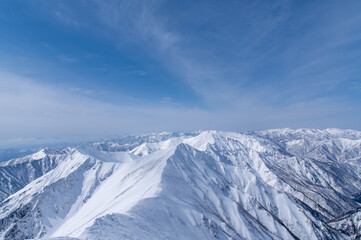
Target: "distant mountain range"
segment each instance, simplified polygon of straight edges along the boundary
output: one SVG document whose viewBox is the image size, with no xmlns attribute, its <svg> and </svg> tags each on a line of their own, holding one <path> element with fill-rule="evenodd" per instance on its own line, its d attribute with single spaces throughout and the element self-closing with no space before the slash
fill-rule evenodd
<svg viewBox="0 0 361 240">
<path fill-rule="evenodd" d="M 0 163 L 0 238 L 7 239 L 193 239 L 361 239 L 361 132 L 352 130 L 327 129 L 323 130 L 311 129 L 276 129 L 266 131 L 239 133 L 232 132 L 204 131 L 185 133 L 165 133 L 129 136 L 102 142 L 87 143 L 80 146 L 61 149 L 46 148 L 32 154 Z"/>
</svg>

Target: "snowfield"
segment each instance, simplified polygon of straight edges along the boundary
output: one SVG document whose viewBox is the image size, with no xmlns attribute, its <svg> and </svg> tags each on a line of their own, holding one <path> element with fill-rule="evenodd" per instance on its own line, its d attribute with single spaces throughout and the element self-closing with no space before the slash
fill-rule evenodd
<svg viewBox="0 0 361 240">
<path fill-rule="evenodd" d="M 361 226 L 360 207 L 361 199 L 361 131 L 330 129 L 323 130 L 309 129 L 276 129 L 266 131 L 241 133 L 210 131 L 203 131 L 187 133 L 169 133 L 129 136 L 102 142 L 89 143 L 75 148 L 67 148 L 61 151 L 45 149 L 25 157 L 11 160 L 0 164 L 0 239 L 204 239 L 360 239 Z"/>
</svg>

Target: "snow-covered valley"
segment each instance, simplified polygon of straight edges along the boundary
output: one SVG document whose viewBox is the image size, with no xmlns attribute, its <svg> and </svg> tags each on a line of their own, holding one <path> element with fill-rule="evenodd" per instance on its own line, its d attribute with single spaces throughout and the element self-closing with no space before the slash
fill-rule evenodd
<svg viewBox="0 0 361 240">
<path fill-rule="evenodd" d="M 100 142 L 88 143 L 78 147 L 67 148 L 61 151 L 48 149 L 0 164 L 0 235 L 2 239 L 288 239 L 360 239 L 361 166 L 361 132 L 351 130 L 277 129 L 265 131 L 240 133 L 211 131 L 203 131 L 187 133 L 166 133 L 131 136 Z"/>
</svg>

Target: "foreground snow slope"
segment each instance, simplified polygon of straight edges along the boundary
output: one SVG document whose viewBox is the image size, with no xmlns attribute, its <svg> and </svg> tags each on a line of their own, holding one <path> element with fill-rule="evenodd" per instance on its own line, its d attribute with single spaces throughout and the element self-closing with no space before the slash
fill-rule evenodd
<svg viewBox="0 0 361 240">
<path fill-rule="evenodd" d="M 4 198 L 0 206 L 0 236 L 5 239 L 45 238 L 110 239 L 147 239 L 344 239 L 355 238 L 358 234 L 346 231 L 336 223 L 341 215 L 358 208 L 361 194 L 360 162 L 361 158 L 361 133 L 357 131 L 330 129 L 322 130 L 302 129 L 298 130 L 280 129 L 245 134 L 210 131 L 187 133 L 166 133 L 126 137 L 104 142 L 93 143 L 59 152 L 45 150 L 21 159 L 17 159 L 0 165 L 0 173 L 7 177 L 1 179 L 1 188 Z M 354 222 L 360 221 L 359 217 L 352 217 Z M 16 184 L 18 178 L 24 179 Z"/>
</svg>

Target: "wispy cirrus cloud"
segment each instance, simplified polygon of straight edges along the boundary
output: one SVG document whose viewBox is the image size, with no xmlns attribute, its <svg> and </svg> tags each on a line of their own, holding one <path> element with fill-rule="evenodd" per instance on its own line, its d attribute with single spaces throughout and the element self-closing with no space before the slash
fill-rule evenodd
<svg viewBox="0 0 361 240">
<path fill-rule="evenodd" d="M 62 139 L 88 139 L 96 137 L 107 136 L 128 133 L 159 131 L 163 129 L 173 129 L 185 130 L 187 127 L 181 127 L 181 119 L 187 116 L 192 116 L 192 121 L 196 118 L 202 118 L 209 114 L 199 109 L 190 109 L 174 108 L 168 104 L 151 105 L 143 104 L 139 105 L 129 104 L 113 104 L 97 100 L 84 94 L 85 89 L 73 88 L 70 92 L 51 86 L 37 83 L 36 80 L 2 72 L 0 74 L 0 85 L 5 87 L 0 88 L 0 111 L 7 114 L 1 116 L 0 122 L 2 133 L 0 139 L 0 147 L 4 146 L 14 140 L 14 136 L 21 136 L 21 139 L 40 138 L 44 141 L 52 141 L 53 136 L 57 136 Z M 198 127 L 202 127 L 199 123 Z"/>
<path fill-rule="evenodd" d="M 290 0 L 280 0 L 269 3 L 258 1 L 248 1 L 227 3 L 203 2 L 181 4 L 171 1 L 154 0 L 148 1 L 95 1 L 69 3 L 61 1 L 55 4 L 44 3 L 49 11 L 61 22 L 75 28 L 82 27 L 114 41 L 119 47 L 119 51 L 128 44 L 132 44 L 163 66 L 192 88 L 211 106 L 220 102 L 231 104 L 241 101 L 246 101 L 250 97 L 258 97 L 260 102 L 266 99 L 271 102 L 276 94 L 281 101 L 288 98 L 293 98 L 297 101 L 311 97 L 316 98 L 334 90 L 357 74 L 360 66 L 357 62 L 361 52 L 352 45 L 361 41 L 360 28 L 361 18 L 357 12 L 359 4 L 341 5 L 332 0 L 329 4 L 315 3 L 299 4 Z M 80 7 L 86 10 L 79 14 Z"/>
<path fill-rule="evenodd" d="M 61 53 L 58 57 L 60 60 L 72 63 L 72 62 L 76 62 L 77 60 L 78 59 L 62 54 Z"/>
<path fill-rule="evenodd" d="M 46 52 L 23 61 L 12 60 L 17 66 L 1 69 L 0 84 L 8 87 L 0 89 L 0 110 L 7 115 L 0 120 L 4 127 L 4 138 L 26 137 L 75 136 L 100 136 L 130 132 L 145 132 L 202 129 L 243 130 L 285 127 L 320 127 L 360 128 L 359 79 L 361 66 L 360 35 L 361 18 L 357 10 L 361 4 L 354 2 L 348 6 L 331 0 L 329 4 L 318 2 L 297 2 L 289 0 L 279 0 L 267 3 L 263 1 L 235 1 L 231 2 L 201 1 L 163 1 L 159 0 L 139 1 L 94 1 L 61 1 L 55 2 L 43 1 L 39 7 L 45 22 L 51 19 L 60 30 L 65 30 L 60 41 L 49 38 L 49 43 L 42 44 Z M 10 58 L 0 58 L 1 66 L 8 66 Z M 197 98 L 190 98 L 194 92 Z"/>
<path fill-rule="evenodd" d="M 320 99 L 279 107 L 267 107 L 251 101 L 239 103 L 235 112 L 234 106 L 224 106 L 224 108 L 207 110 L 199 108 L 186 108 L 174 102 L 171 97 L 165 98 L 160 102 L 151 104 L 147 103 L 122 104 L 105 102 L 80 93 L 83 89 L 75 89 L 68 91 L 49 85 L 40 84 L 34 79 L 25 78 L 17 75 L 0 72 L 0 101 L 0 112 L 5 113 L 0 119 L 1 132 L 0 147 L 5 147 L 14 144 L 14 139 L 21 137 L 22 143 L 30 144 L 25 139 L 33 139 L 32 144 L 59 141 L 87 140 L 96 138 L 123 134 L 168 131 L 179 131 L 205 129 L 232 130 L 242 131 L 252 129 L 263 129 L 266 121 L 269 128 L 290 127 L 323 127 L 326 122 L 330 126 L 344 128 L 357 126 L 361 108 L 352 106 L 345 107 L 337 98 L 331 99 Z M 355 114 L 348 121 L 342 120 L 342 115 L 351 111 Z"/>
<path fill-rule="evenodd" d="M 147 74 L 145 71 L 139 70 L 133 70 L 135 71 L 131 71 L 127 72 L 130 74 L 134 74 L 143 76 Z"/>
</svg>

